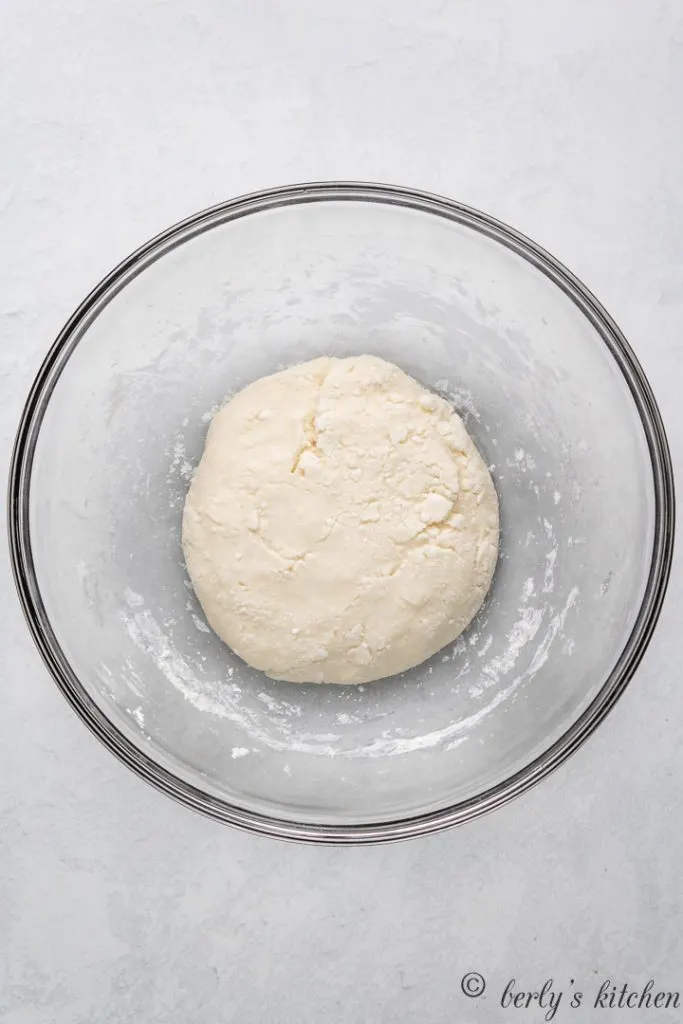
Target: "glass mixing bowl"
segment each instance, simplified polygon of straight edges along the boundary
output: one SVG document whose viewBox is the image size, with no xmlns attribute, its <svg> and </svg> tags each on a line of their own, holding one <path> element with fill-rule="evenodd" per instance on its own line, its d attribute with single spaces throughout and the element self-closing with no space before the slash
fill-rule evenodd
<svg viewBox="0 0 683 1024">
<path fill-rule="evenodd" d="M 660 416 L 644 374 L 615 323 L 579 281 L 533 242 L 479 212 L 431 195 L 380 185 L 324 183 L 282 188 L 237 199 L 192 217 L 150 241 L 115 269 L 80 306 L 54 344 L 29 395 L 17 438 L 10 483 L 10 540 L 17 587 L 35 640 L 60 689 L 90 728 L 123 762 L 166 793 L 216 819 L 272 836 L 323 842 L 375 842 L 427 833 L 474 818 L 526 789 L 566 759 L 599 724 L 632 677 L 658 618 L 671 562 L 674 522 L 673 474 Z M 261 375 L 322 354 L 345 356 L 369 352 L 390 360 L 453 402 L 492 469 L 502 509 L 501 555 L 491 593 L 477 619 L 455 645 L 400 677 L 359 687 L 305 686 L 274 682 L 242 663 L 208 628 L 186 575 L 179 542 L 182 504 L 212 413 L 233 393 Z"/>
</svg>

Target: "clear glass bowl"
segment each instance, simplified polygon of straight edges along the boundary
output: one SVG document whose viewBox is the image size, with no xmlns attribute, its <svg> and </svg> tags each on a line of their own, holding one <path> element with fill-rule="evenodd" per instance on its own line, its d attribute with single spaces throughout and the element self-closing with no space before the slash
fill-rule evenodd
<svg viewBox="0 0 683 1024">
<path fill-rule="evenodd" d="M 424 834 L 468 820 L 522 792 L 564 761 L 599 724 L 631 678 L 655 626 L 669 574 L 674 528 L 673 472 L 660 416 L 644 374 L 616 325 L 582 284 L 531 240 L 480 213 L 445 199 L 400 188 L 349 183 L 326 183 L 283 188 L 237 199 L 190 218 L 146 244 L 114 270 L 81 305 L 53 345 L 29 396 L 17 438 L 10 483 L 10 540 L 18 590 L 35 640 L 60 689 L 93 732 L 126 764 L 169 795 L 219 820 L 272 836 L 323 842 L 375 842 Z M 501 556 L 490 597 L 469 631 L 452 647 L 399 678 L 355 688 L 277 684 L 246 666 L 208 630 L 185 573 L 179 536 L 183 500 L 212 412 L 237 390 L 264 373 L 323 354 L 343 356 L 365 352 L 386 357 L 453 402 L 492 468 L 502 507 Z"/>
</svg>

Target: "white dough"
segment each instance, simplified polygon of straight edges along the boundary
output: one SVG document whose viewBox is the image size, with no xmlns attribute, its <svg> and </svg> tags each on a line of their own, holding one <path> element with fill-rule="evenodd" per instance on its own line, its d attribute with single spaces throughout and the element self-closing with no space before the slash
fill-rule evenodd
<svg viewBox="0 0 683 1024">
<path fill-rule="evenodd" d="M 183 510 L 183 548 L 190 577 L 211 627 L 241 658 L 272 677 L 295 682 L 364 683 L 398 673 L 420 663 L 459 636 L 479 609 L 489 588 L 497 559 L 499 523 L 497 496 L 488 470 L 454 409 L 395 366 L 371 355 L 344 359 L 320 358 L 256 381 L 238 394 L 215 416 Z"/>
</svg>

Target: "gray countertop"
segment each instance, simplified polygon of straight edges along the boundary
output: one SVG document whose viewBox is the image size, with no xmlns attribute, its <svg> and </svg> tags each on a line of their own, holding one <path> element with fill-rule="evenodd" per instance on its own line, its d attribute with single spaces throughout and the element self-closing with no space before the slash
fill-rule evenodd
<svg viewBox="0 0 683 1024">
<path fill-rule="evenodd" d="M 3 474 L 24 396 L 51 339 L 88 289 L 137 244 L 187 214 L 235 194 L 290 181 L 348 178 L 396 182 L 443 193 L 492 213 L 533 237 L 577 273 L 613 313 L 636 350 L 659 400 L 678 469 L 683 461 L 680 351 L 683 314 L 683 8 L 677 0 L 519 0 L 422 0 L 197 1 L 67 0 L 61 4 L 5 0 L 0 73 L 0 414 Z M 0 550 L 3 674 L 0 726 L 0 1021 L 4 1024 L 160 1024 L 410 1022 L 541 1022 L 549 1008 L 500 1006 L 506 984 L 535 991 L 549 978 L 564 995 L 555 1020 L 602 1021 L 592 1002 L 602 982 L 683 992 L 683 786 L 683 686 L 679 667 L 683 578 L 678 560 L 660 624 L 642 666 L 620 703 L 588 744 L 548 781 L 504 809 L 463 829 L 422 841 L 374 849 L 318 849 L 259 840 L 205 821 L 155 793 L 115 761 L 78 722 L 42 667 L 20 615 L 3 546 Z M 616 1019 L 681 1020 L 682 1009 L 612 1010 Z M 461 992 L 461 977 L 472 970 L 486 978 L 486 993 L 471 1000 Z M 572 1009 L 569 996 L 579 988 L 584 1006 Z"/>
</svg>

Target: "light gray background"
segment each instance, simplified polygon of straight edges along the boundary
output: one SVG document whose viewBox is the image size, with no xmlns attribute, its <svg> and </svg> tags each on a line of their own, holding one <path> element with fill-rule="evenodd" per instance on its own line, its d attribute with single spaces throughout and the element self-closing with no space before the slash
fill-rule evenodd
<svg viewBox="0 0 683 1024">
<path fill-rule="evenodd" d="M 658 396 L 679 470 L 683 464 L 680 351 L 683 314 L 683 6 L 679 0 L 348 0 L 169 0 L 64 0 L 0 0 L 0 415 L 3 475 L 22 401 L 50 341 L 87 290 L 134 246 L 188 213 L 244 191 L 300 180 L 350 178 L 395 182 L 440 192 L 482 208 L 529 234 L 565 262 L 599 295 L 632 342 Z M 119 1022 L 165 1024 L 395 1022 L 533 1022 L 543 1013 L 500 1009 L 497 998 L 509 976 L 530 987 L 550 978 L 592 991 L 603 978 L 683 990 L 683 786 L 681 630 L 683 583 L 679 559 L 657 634 L 627 695 L 585 748 L 551 779 L 507 808 L 464 829 L 423 841 L 377 849 L 313 849 L 254 839 L 198 818 L 145 786 L 103 750 L 71 713 L 36 655 L 17 606 L 2 545 L 2 686 L 0 721 L 0 1021 L 4 1024 Z M 459 992 L 462 973 L 477 969 L 489 980 L 486 996 L 470 1002 Z M 556 1019 L 593 1022 L 604 1014 L 562 1006 Z M 638 1021 L 683 1019 L 654 1009 Z M 635 1019 L 633 1011 L 613 1011 L 609 1019 Z"/>
</svg>

